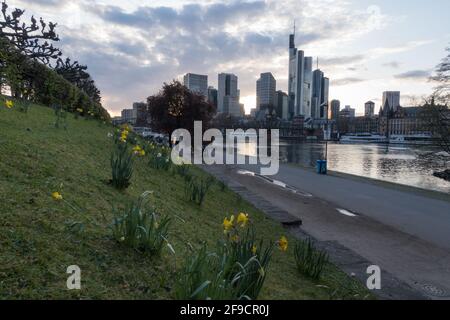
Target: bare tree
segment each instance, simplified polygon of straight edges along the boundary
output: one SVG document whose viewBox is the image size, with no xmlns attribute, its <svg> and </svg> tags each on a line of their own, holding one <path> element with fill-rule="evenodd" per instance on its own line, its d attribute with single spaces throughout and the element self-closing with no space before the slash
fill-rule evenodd
<svg viewBox="0 0 450 320">
<path fill-rule="evenodd" d="M 433 94 L 426 102 L 424 106 L 424 111 L 423 113 L 426 120 L 425 122 L 436 137 L 439 144 L 443 150 L 450 153 L 450 111 L 449 107 L 450 103 L 450 47 L 445 50 L 449 53 L 436 68 L 436 74 L 429 79 L 437 84 Z"/>
<path fill-rule="evenodd" d="M 31 24 L 27 24 L 21 21 L 25 11 L 17 8 L 10 13 L 8 13 L 8 6 L 5 0 L 2 4 L 0 19 L 0 37 L 8 39 L 14 46 L 28 57 L 34 59 L 38 60 L 47 65 L 54 59 L 56 59 L 61 56 L 61 51 L 48 42 L 55 42 L 59 41 L 59 38 L 55 31 L 57 24 L 50 22 L 48 24 L 40 17 L 39 24 L 33 15 L 30 20 Z"/>
</svg>

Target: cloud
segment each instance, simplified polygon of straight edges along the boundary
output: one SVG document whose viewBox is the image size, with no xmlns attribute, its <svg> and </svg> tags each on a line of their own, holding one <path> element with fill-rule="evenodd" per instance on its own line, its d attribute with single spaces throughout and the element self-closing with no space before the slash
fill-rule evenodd
<svg viewBox="0 0 450 320">
<path fill-rule="evenodd" d="M 385 63 L 384 62 L 383 66 L 393 68 L 399 68 L 401 64 L 400 62 L 396 61 L 393 61 Z"/>
<path fill-rule="evenodd" d="M 409 71 L 395 75 L 394 77 L 398 79 L 425 79 L 430 77 L 431 76 L 431 72 L 426 70 L 411 70 L 413 71 Z"/>
<path fill-rule="evenodd" d="M 335 79 L 331 81 L 331 84 L 334 86 L 341 86 L 358 83 L 366 81 L 365 79 L 353 77 L 346 77 L 348 78 Z"/>
<path fill-rule="evenodd" d="M 297 21 L 296 43 L 299 48 L 321 48 L 325 43 L 335 47 L 337 38 L 340 44 L 351 41 L 368 33 L 385 27 L 388 23 L 387 18 L 378 7 L 373 6 L 366 9 L 356 9 L 346 0 L 260 0 L 240 1 L 210 0 L 194 3 L 167 1 L 146 1 L 136 2 L 84 0 L 76 2 L 49 0 L 19 0 L 25 3 L 24 8 L 32 8 L 35 3 L 48 6 L 48 12 L 53 12 L 52 21 L 61 23 L 59 31 L 62 51 L 75 60 L 88 65 L 90 72 L 101 90 L 106 106 L 115 113 L 128 106 L 135 100 L 141 100 L 158 91 L 164 81 L 179 78 L 186 72 L 209 74 L 210 84 L 214 85 L 219 72 L 232 72 L 238 75 L 242 97 L 254 95 L 256 78 L 262 72 L 270 71 L 277 77 L 278 89 L 287 90 L 287 74 L 288 36 L 292 31 L 293 20 Z M 353 64 L 364 61 L 364 55 L 341 55 L 321 59 L 321 64 L 356 68 Z M 81 23 L 70 25 L 65 23 L 70 17 L 60 16 L 60 13 L 75 15 L 77 7 Z M 355 77 L 335 80 L 338 84 L 343 82 L 354 83 Z M 59 5 L 64 2 L 71 4 L 70 10 Z M 49 10 L 53 4 L 55 10 Z"/>
</svg>

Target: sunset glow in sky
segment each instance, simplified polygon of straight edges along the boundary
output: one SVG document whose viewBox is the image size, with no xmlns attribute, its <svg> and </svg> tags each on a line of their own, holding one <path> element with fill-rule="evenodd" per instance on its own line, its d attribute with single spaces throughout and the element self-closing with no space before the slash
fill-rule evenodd
<svg viewBox="0 0 450 320">
<path fill-rule="evenodd" d="M 272 72 L 277 80 L 277 89 L 287 91 L 288 59 L 288 36 L 292 31 L 293 21 L 297 21 L 297 47 L 305 51 L 308 56 L 319 57 L 320 67 L 331 80 L 330 99 L 341 99 L 341 106 L 350 105 L 357 108 L 357 113 L 363 113 L 364 102 L 371 100 L 380 106 L 382 91 L 397 90 L 402 91 L 402 103 L 405 107 L 416 98 L 431 92 L 432 86 L 427 80 L 434 68 L 445 55 L 445 48 L 450 45 L 450 0 L 423 1 L 419 0 L 280 0 L 226 1 L 208 0 L 196 1 L 150 0 L 107 1 L 93 0 L 72 1 L 66 0 L 19 0 L 7 2 L 10 6 L 27 9 L 27 13 L 58 23 L 59 45 L 65 55 L 87 65 L 102 93 L 104 106 L 115 116 L 124 108 L 129 108 L 134 101 L 142 101 L 159 90 L 163 82 L 179 79 L 187 72 L 208 74 L 210 85 L 217 87 L 217 73 L 228 72 L 238 75 L 242 101 L 248 112 L 256 103 L 256 81 L 261 72 Z"/>
</svg>

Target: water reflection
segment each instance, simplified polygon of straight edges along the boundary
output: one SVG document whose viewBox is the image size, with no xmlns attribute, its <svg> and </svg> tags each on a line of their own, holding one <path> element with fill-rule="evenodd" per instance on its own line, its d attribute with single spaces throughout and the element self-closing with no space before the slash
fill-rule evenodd
<svg viewBox="0 0 450 320">
<path fill-rule="evenodd" d="M 331 170 L 398 183 L 406 185 L 450 193 L 450 183 L 433 176 L 433 172 L 449 167 L 449 162 L 435 157 L 425 156 L 437 151 L 430 147 L 414 146 L 362 145 L 350 145 L 330 143 L 328 146 L 328 165 Z M 295 163 L 305 166 L 314 167 L 317 160 L 325 157 L 325 144 L 312 144 L 308 143 L 296 144 L 282 143 L 280 146 L 280 158 L 282 162 Z"/>
</svg>

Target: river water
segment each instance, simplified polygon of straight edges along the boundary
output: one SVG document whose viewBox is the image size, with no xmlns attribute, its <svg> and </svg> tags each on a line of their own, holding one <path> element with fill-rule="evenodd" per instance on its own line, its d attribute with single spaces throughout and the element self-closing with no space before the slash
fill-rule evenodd
<svg viewBox="0 0 450 320">
<path fill-rule="evenodd" d="M 433 172 L 450 168 L 450 157 L 440 157 L 435 155 L 438 151 L 432 147 L 424 146 L 383 145 L 371 144 L 348 144 L 328 143 L 328 168 L 331 170 L 410 186 L 450 193 L 450 182 L 433 176 Z M 325 144 L 315 143 L 302 143 L 296 144 L 280 142 L 280 161 L 286 163 L 293 163 L 314 168 L 317 159 L 324 159 L 326 149 Z"/>
</svg>

